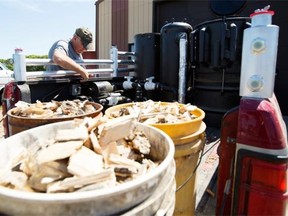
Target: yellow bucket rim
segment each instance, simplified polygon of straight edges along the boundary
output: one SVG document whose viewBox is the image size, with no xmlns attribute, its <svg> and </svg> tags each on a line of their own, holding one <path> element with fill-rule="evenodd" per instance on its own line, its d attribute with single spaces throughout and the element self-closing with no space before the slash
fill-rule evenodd
<svg viewBox="0 0 288 216">
<path fill-rule="evenodd" d="M 206 129 L 206 124 L 202 121 L 200 126 L 198 130 L 190 135 L 178 138 L 174 138 L 172 139 L 174 143 L 174 145 L 180 145 L 189 143 L 194 141 L 200 137 L 200 135 L 204 133 Z"/>
<path fill-rule="evenodd" d="M 197 139 L 190 143 L 182 145 L 175 146 L 175 151 L 174 158 L 185 156 L 198 153 L 201 151 L 206 141 L 206 140 L 205 136 L 201 136 L 201 137 Z"/>
</svg>

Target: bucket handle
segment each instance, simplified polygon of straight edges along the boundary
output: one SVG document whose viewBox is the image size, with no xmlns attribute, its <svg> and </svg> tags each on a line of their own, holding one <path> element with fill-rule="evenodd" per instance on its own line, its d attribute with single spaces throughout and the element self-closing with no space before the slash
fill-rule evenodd
<svg viewBox="0 0 288 216">
<path fill-rule="evenodd" d="M 176 192 L 177 192 L 183 188 L 190 180 L 194 175 L 195 174 L 197 169 L 199 166 L 204 155 L 208 153 L 212 148 L 220 142 L 220 141 L 219 137 L 212 146 L 205 152 L 204 151 L 205 144 L 208 142 L 206 141 L 202 147 L 201 152 L 200 158 L 199 158 L 198 162 L 193 171 L 190 175 L 184 182 L 184 183 L 180 185 L 176 188 Z"/>
<path fill-rule="evenodd" d="M 7 114 L 5 114 L 0 120 L 0 124 L 7 116 Z"/>
</svg>

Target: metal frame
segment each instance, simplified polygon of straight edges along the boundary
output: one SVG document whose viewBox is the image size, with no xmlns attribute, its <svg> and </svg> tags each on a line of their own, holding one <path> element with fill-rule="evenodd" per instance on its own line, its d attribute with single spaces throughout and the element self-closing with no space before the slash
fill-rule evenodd
<svg viewBox="0 0 288 216">
<path fill-rule="evenodd" d="M 75 60 L 75 62 L 81 65 L 87 66 L 88 65 L 101 65 L 107 66 L 107 68 L 91 69 L 87 69 L 88 73 L 94 75 L 91 77 L 99 77 L 104 78 L 111 79 L 118 76 L 118 71 L 125 72 L 129 72 L 134 71 L 134 67 L 124 68 L 119 69 L 120 64 L 126 65 L 130 65 L 134 66 L 135 62 L 134 60 L 135 52 L 126 52 L 118 51 L 117 47 L 113 46 L 111 47 L 110 52 L 111 59 L 91 59 Z M 73 71 L 66 70 L 50 71 L 30 71 L 29 74 L 25 66 L 34 66 L 41 65 L 45 66 L 50 65 L 55 65 L 51 59 L 30 59 L 25 56 L 22 51 L 17 49 L 13 55 L 14 73 L 14 77 L 16 82 L 24 82 L 32 79 L 55 78 L 61 78 L 69 76 L 77 76 L 78 74 Z M 123 60 L 119 59 L 119 56 L 133 57 L 127 60 Z"/>
</svg>

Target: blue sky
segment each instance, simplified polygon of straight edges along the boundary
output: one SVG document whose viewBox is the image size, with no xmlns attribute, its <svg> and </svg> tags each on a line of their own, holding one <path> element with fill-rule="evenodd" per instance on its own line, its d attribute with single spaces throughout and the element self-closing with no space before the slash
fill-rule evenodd
<svg viewBox="0 0 288 216">
<path fill-rule="evenodd" d="M 15 48 L 22 48 L 25 55 L 46 55 L 53 42 L 59 39 L 68 39 L 72 37 L 76 28 L 83 26 L 88 27 L 93 33 L 95 36 L 95 4 L 96 0 L 0 0 L 0 59 L 12 58 Z"/>
</svg>

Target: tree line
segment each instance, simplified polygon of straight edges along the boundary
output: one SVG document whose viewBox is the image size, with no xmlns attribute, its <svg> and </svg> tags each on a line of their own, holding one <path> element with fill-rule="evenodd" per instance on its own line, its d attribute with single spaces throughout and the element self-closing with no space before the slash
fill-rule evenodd
<svg viewBox="0 0 288 216">
<path fill-rule="evenodd" d="M 0 62 L 6 65 L 8 69 L 13 71 L 13 59 L 11 58 L 7 59 L 0 59 Z M 28 72 L 31 71 L 42 71 L 47 70 L 44 68 L 46 67 L 42 65 L 39 65 L 35 66 L 27 66 L 27 70 Z M 33 59 L 48 59 L 48 55 L 27 55 L 26 58 Z"/>
</svg>

